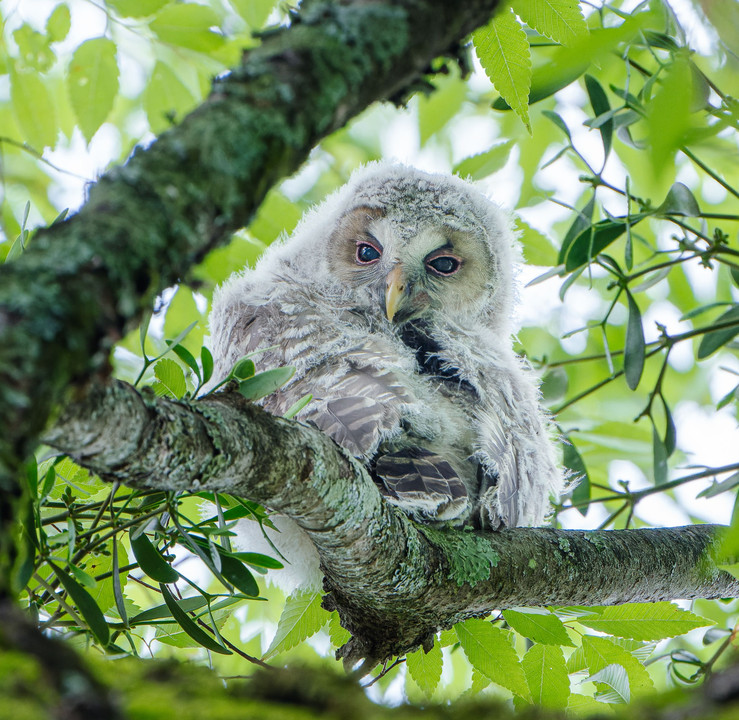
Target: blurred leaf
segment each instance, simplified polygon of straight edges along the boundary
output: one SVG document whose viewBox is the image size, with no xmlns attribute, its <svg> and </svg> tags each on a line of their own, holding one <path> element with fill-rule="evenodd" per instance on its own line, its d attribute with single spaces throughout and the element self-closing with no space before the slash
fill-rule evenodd
<svg viewBox="0 0 739 720">
<path fill-rule="evenodd" d="M 157 134 L 165 130 L 194 107 L 196 100 L 191 92 L 182 82 L 173 70 L 161 61 L 157 61 L 148 83 L 142 95 L 143 103 L 152 132 Z"/>
<path fill-rule="evenodd" d="M 739 472 L 735 472 L 726 479 L 720 482 L 714 482 L 707 488 L 698 493 L 695 497 L 704 497 L 709 498 L 733 489 L 739 485 Z"/>
<path fill-rule="evenodd" d="M 50 95 L 43 81 L 38 74 L 30 72 L 18 72 L 10 69 L 10 95 L 14 116 L 25 139 L 36 151 L 42 152 L 45 147 L 55 148 L 58 133 L 55 109 Z"/>
<path fill-rule="evenodd" d="M 646 276 L 644 280 L 637 285 L 630 288 L 631 293 L 634 294 L 644 291 L 656 285 L 669 275 L 672 268 L 668 266 L 660 269 Z"/>
<path fill-rule="evenodd" d="M 248 357 L 244 357 L 235 363 L 234 367 L 232 369 L 230 375 L 239 380 L 242 380 L 253 377 L 255 373 L 255 363 Z"/>
<path fill-rule="evenodd" d="M 68 595 L 76 606 L 96 639 L 103 646 L 107 646 L 109 641 L 109 629 L 103 613 L 91 595 L 73 578 L 60 568 L 55 565 L 51 560 L 47 560 L 49 565 L 57 576 Z"/>
<path fill-rule="evenodd" d="M 296 646 L 319 631 L 328 620 L 328 614 L 321 606 L 321 594 L 302 591 L 297 591 L 287 599 L 279 621 L 276 634 L 263 659 L 267 659 Z"/>
<path fill-rule="evenodd" d="M 167 358 L 162 358 L 154 365 L 154 374 L 159 381 L 166 394 L 173 398 L 178 399 L 184 396 L 187 390 L 187 387 L 184 373 L 179 365 L 174 361 Z"/>
<path fill-rule="evenodd" d="M 703 359 L 709 356 L 724 345 L 733 339 L 739 332 L 739 304 L 736 304 L 730 309 L 714 321 L 714 324 L 720 324 L 730 322 L 735 322 L 735 325 L 708 333 L 702 337 L 697 354 L 697 359 Z"/>
<path fill-rule="evenodd" d="M 545 374 L 541 381 L 540 390 L 543 403 L 548 406 L 562 399 L 566 394 L 569 384 L 569 379 L 566 370 L 561 367 L 555 367 Z"/>
<path fill-rule="evenodd" d="M 426 96 L 421 93 L 418 97 L 418 115 L 420 140 L 421 146 L 425 145 L 428 139 L 447 125 L 452 118 L 456 115 L 465 99 L 467 90 L 465 82 L 456 75 L 452 74 L 447 76 L 437 75 L 434 80 L 436 88 L 430 95 Z"/>
<path fill-rule="evenodd" d="M 264 26 L 269 16 L 276 4 L 276 0 L 229 0 L 230 3 L 239 14 L 248 24 L 251 29 L 258 30 Z"/>
<path fill-rule="evenodd" d="M 214 362 L 212 354 L 208 348 L 202 345 L 201 350 L 201 361 L 203 372 L 202 382 L 205 383 L 209 381 L 212 376 L 214 366 Z"/>
<path fill-rule="evenodd" d="M 668 469 L 667 462 L 668 454 L 664 444 L 657 430 L 656 426 L 653 425 L 653 465 L 654 483 L 658 486 L 663 484 L 667 481 L 668 473 Z"/>
<path fill-rule="evenodd" d="M 586 89 L 596 118 L 604 115 L 610 112 L 611 108 L 605 92 L 598 81 L 591 75 L 586 74 L 584 78 Z M 609 119 L 598 127 L 601 136 L 604 152 L 604 164 L 611 150 L 613 129 L 613 120 Z"/>
<path fill-rule="evenodd" d="M 563 464 L 566 469 L 570 471 L 572 478 L 580 478 L 572 493 L 572 503 L 582 503 L 590 499 L 591 491 L 590 480 L 586 465 L 571 438 L 568 436 L 563 446 Z M 588 509 L 587 505 L 577 506 L 578 512 L 583 516 L 587 514 Z"/>
<path fill-rule="evenodd" d="M 23 24 L 13 32 L 13 38 L 17 45 L 22 63 L 26 68 L 35 70 L 41 73 L 46 73 L 53 65 L 56 60 L 56 55 L 50 46 L 51 40 L 45 35 L 35 30 L 29 24 Z"/>
<path fill-rule="evenodd" d="M 249 232 L 260 241 L 266 245 L 270 244 L 282 233 L 290 233 L 296 226 L 301 216 L 301 208 L 291 201 L 277 189 L 272 189 L 260 206 L 254 219 L 249 227 Z"/>
<path fill-rule="evenodd" d="M 621 637 L 642 641 L 654 641 L 681 635 L 697 628 L 713 624 L 710 620 L 681 609 L 669 602 L 656 602 L 654 603 L 634 603 L 603 607 L 598 616 L 589 616 L 581 618 L 578 622 L 592 629 Z"/>
<path fill-rule="evenodd" d="M 246 399 L 254 401 L 266 396 L 276 391 L 291 379 L 295 372 L 295 368 L 291 366 L 285 366 L 261 372 L 239 383 L 239 391 Z"/>
<path fill-rule="evenodd" d="M 522 635 L 537 643 L 545 645 L 574 646 L 561 620 L 548 611 L 529 608 L 525 610 L 508 609 L 503 611 L 503 617 L 512 628 Z"/>
<path fill-rule="evenodd" d="M 579 237 L 585 230 L 589 230 L 592 224 L 592 219 L 595 206 L 595 194 L 593 193 L 585 205 L 582 210 L 578 211 L 562 242 L 559 253 L 558 260 L 558 264 L 564 263 L 571 246 L 575 239 Z"/>
<path fill-rule="evenodd" d="M 516 226 L 521 232 L 519 239 L 521 243 L 526 261 L 529 265 L 552 266 L 557 264 L 557 251 L 553 243 L 542 233 L 532 227 L 524 220 L 520 216 L 516 216 L 515 222 Z"/>
<path fill-rule="evenodd" d="M 75 51 L 67 69 L 67 85 L 72 106 L 79 126 L 85 138 L 89 142 L 110 113 L 119 88 L 118 77 L 119 73 L 116 56 L 116 44 L 103 36 L 82 42 Z"/>
<path fill-rule="evenodd" d="M 556 646 L 535 644 L 526 653 L 521 663 L 525 674 L 533 702 L 543 707 L 557 709 L 566 707 L 570 693 L 570 683 L 563 653 L 561 648 Z"/>
<path fill-rule="evenodd" d="M 478 180 L 486 177 L 504 167 L 509 157 L 512 148 L 514 144 L 514 140 L 509 140 L 496 144 L 488 150 L 466 158 L 461 161 L 453 168 L 453 173 L 464 178 L 468 177 L 474 180 Z"/>
<path fill-rule="evenodd" d="M 140 532 L 137 536 L 134 532 L 131 532 L 129 537 L 133 553 L 142 571 L 151 578 L 159 582 L 166 583 L 172 583 L 177 581 L 180 577 L 178 572 L 163 557 L 151 542 L 144 532 Z"/>
<path fill-rule="evenodd" d="M 124 17 L 142 17 L 151 15 L 167 5 L 172 0 L 106 0 L 106 4 L 114 9 L 120 15 Z"/>
<path fill-rule="evenodd" d="M 59 42 L 65 39 L 69 32 L 71 25 L 71 17 L 69 9 L 66 4 L 62 3 L 55 7 L 46 22 L 46 32 L 51 42 Z"/>
<path fill-rule="evenodd" d="M 224 37 L 211 29 L 220 25 L 218 14 L 209 7 L 193 3 L 184 2 L 164 7 L 148 25 L 161 41 L 189 49 L 207 53 L 221 47 L 224 43 Z"/>
<path fill-rule="evenodd" d="M 529 93 L 531 86 L 531 60 L 528 39 L 513 10 L 509 9 L 498 13 L 489 24 L 473 32 L 473 42 L 479 59 L 487 75 L 509 107 L 517 113 L 530 133 L 531 131 L 528 113 Z"/>
<path fill-rule="evenodd" d="M 406 655 L 406 664 L 410 675 L 413 680 L 424 693 L 429 697 L 433 694 L 440 680 L 443 666 L 443 656 L 438 642 L 435 642 L 427 654 L 422 648 Z"/>
<path fill-rule="evenodd" d="M 668 457 L 672 455 L 676 446 L 676 428 L 672 414 L 668 405 L 663 396 L 662 401 L 665 413 L 666 429 L 665 428 L 664 446 Z"/>
<path fill-rule="evenodd" d="M 456 632 L 465 654 L 471 665 L 495 683 L 526 699 L 531 699 L 524 673 L 515 651 L 511 645 L 507 634 L 487 621 L 479 619 L 470 619 L 453 626 Z"/>
<path fill-rule="evenodd" d="M 216 653 L 228 655 L 232 654 L 232 651 L 223 646 L 212 636 L 199 627 L 179 605 L 165 584 L 160 583 L 160 590 L 167 606 L 170 612 L 183 631 L 199 645 Z"/>
<path fill-rule="evenodd" d="M 637 388 L 643 372 L 645 357 L 645 341 L 641 315 L 637 304 L 628 290 L 626 290 L 629 311 L 624 352 L 624 374 L 628 386 L 632 391 Z"/>
<path fill-rule="evenodd" d="M 571 134 L 569 129 L 566 123 L 558 113 L 548 110 L 542 110 L 542 115 L 546 117 L 552 121 L 557 127 L 561 129 L 568 139 L 571 140 Z"/>
<path fill-rule="evenodd" d="M 587 35 L 588 29 L 577 0 L 514 0 L 512 4 L 513 9 L 521 18 L 528 25 L 539 33 L 563 45 L 567 45 L 579 35 Z"/>
<path fill-rule="evenodd" d="M 295 417 L 302 409 L 308 405 L 313 398 L 313 394 L 306 394 L 293 404 L 283 415 L 284 418 L 290 419 Z"/>
<path fill-rule="evenodd" d="M 672 185 L 664 201 L 656 211 L 656 214 L 661 216 L 670 215 L 678 215 L 690 217 L 694 217 L 700 215 L 700 209 L 696 199 L 688 187 L 682 183 L 678 182 Z"/>
<path fill-rule="evenodd" d="M 739 383 L 734 388 L 727 393 L 718 401 L 716 405 L 716 409 L 719 410 L 726 406 L 731 402 L 739 399 Z"/>
</svg>

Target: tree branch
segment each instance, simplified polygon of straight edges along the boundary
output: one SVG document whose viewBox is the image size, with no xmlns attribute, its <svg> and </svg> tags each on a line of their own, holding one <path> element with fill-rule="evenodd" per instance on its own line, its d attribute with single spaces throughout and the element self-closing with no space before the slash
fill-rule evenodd
<svg viewBox="0 0 739 720">
<path fill-rule="evenodd" d="M 81 402 L 69 407 L 44 440 L 108 480 L 146 489 L 225 492 L 257 501 L 294 519 L 308 534 L 320 554 L 330 609 L 337 609 L 354 638 L 341 651 L 350 663 L 363 657 L 376 662 L 426 643 L 432 633 L 466 618 L 506 607 L 529 605 L 595 605 L 683 598 L 739 596 L 739 582 L 716 566 L 718 527 L 709 525 L 645 530 L 584 532 L 526 527 L 488 534 L 419 525 L 384 500 L 364 468 L 319 431 L 296 422 L 273 416 L 234 393 L 218 393 L 197 401 L 173 401 L 139 393 L 129 385 L 117 382 L 93 388 Z"/>
</svg>

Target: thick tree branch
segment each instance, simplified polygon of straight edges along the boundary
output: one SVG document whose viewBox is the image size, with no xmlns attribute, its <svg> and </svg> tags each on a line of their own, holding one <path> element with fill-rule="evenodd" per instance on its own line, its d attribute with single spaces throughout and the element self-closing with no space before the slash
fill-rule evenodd
<svg viewBox="0 0 739 720">
<path fill-rule="evenodd" d="M 292 517 L 308 534 L 319 551 L 329 593 L 326 604 L 339 610 L 344 625 L 354 636 L 343 652 L 348 659 L 382 660 L 426 642 L 431 633 L 468 617 L 506 607 L 528 605 L 589 605 L 685 598 L 739 596 L 739 582 L 716 567 L 717 527 L 708 525 L 648 530 L 590 532 L 523 528 L 488 534 L 418 525 L 385 501 L 363 468 L 322 433 L 307 426 L 270 415 L 234 393 L 219 393 L 197 401 L 172 401 L 141 394 L 123 382 L 94 388 L 81 402 L 69 408 L 45 440 L 106 479 L 119 481 L 129 486 L 165 490 L 218 490 L 254 500 Z"/>
</svg>

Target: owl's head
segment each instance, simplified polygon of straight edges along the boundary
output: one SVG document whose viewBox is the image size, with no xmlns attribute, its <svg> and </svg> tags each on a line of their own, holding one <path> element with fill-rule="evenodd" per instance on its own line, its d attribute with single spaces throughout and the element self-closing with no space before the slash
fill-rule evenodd
<svg viewBox="0 0 739 720">
<path fill-rule="evenodd" d="M 506 331 L 509 325 L 513 292 L 513 270 L 517 247 L 508 216 L 469 183 L 453 176 L 427 173 L 408 166 L 374 162 L 354 172 L 349 182 L 308 215 L 285 246 L 299 249 L 312 266 L 312 279 L 324 278 L 350 295 L 362 313 L 381 316 L 398 325 L 419 318 L 435 325 L 446 320 L 468 324 L 478 322 Z"/>
</svg>

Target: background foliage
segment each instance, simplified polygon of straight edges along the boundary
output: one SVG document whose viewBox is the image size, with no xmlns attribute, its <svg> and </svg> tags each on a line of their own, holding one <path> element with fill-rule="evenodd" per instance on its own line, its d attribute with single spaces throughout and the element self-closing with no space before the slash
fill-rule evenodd
<svg viewBox="0 0 739 720">
<path fill-rule="evenodd" d="M 542 374 L 544 399 L 565 438 L 563 462 L 584 477 L 553 520 L 564 527 L 629 527 L 729 519 L 739 480 L 737 421 L 739 305 L 737 55 L 739 44 L 731 0 L 698 7 L 657 2 L 578 5 L 571 0 L 517 0 L 471 38 L 470 69 L 439 62 L 431 93 L 417 95 L 406 109 L 375 106 L 316 148 L 302 173 L 271 192 L 252 224 L 202 262 L 185 282 L 165 293 L 146 324 L 119 343 L 113 357 L 117 376 L 171 397 L 198 394 L 213 366 L 206 346 L 208 304 L 215 286 L 296 224 L 303 210 L 343 183 L 359 163 L 394 156 L 432 170 L 454 171 L 479 181 L 495 200 L 516 210 L 526 260 L 520 349 Z M 317 594 L 298 592 L 287 598 L 257 577 L 283 565 L 278 553 L 254 553 L 233 535 L 236 520 L 271 525 L 263 509 L 237 497 L 133 492 L 103 483 L 70 461 L 41 451 L 27 478 L 36 501 L 25 522 L 26 562 L 22 599 L 46 630 L 112 659 L 127 654 L 202 658 L 224 676 L 248 674 L 252 662 L 332 662 L 332 651 L 347 639 L 335 615 L 322 610 Z M 211 78 L 236 63 L 264 26 L 287 21 L 287 9 L 269 0 L 182 2 L 171 0 L 1 0 L 0 52 L 0 168 L 2 179 L 0 258 L 11 262 L 33 239 L 33 228 L 79 206 L 86 186 L 108 161 L 123 162 L 135 144 L 148 143 L 205 98 Z M 669 683 L 696 683 L 729 655 L 739 607 L 736 601 L 697 601 L 691 609 L 666 603 L 605 608 L 518 608 L 444 630 L 429 654 L 419 649 L 378 674 L 372 697 L 423 702 L 483 692 L 557 708 L 588 709 L 595 702 L 620 703 Z M 236 369 L 244 394 L 260 397 L 286 381 L 289 371 L 260 375 L 258 355 Z"/>
</svg>

